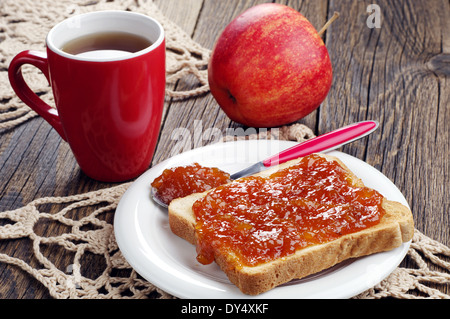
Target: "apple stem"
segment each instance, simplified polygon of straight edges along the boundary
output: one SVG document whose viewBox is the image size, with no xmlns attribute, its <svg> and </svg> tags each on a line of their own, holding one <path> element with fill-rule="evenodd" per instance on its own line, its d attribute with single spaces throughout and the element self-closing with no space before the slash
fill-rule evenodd
<svg viewBox="0 0 450 319">
<path fill-rule="evenodd" d="M 323 36 L 322 35 L 331 24 L 335 20 L 339 17 L 339 13 L 338 12 L 334 12 L 333 16 L 328 20 L 319 32 L 318 31 L 319 36 Z"/>
</svg>

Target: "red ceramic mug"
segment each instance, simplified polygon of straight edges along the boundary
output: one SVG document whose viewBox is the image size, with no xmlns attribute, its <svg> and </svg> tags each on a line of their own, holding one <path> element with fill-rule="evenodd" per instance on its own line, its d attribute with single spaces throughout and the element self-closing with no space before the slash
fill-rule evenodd
<svg viewBox="0 0 450 319">
<path fill-rule="evenodd" d="M 9 80 L 16 94 L 29 106 L 51 124 L 54 128 L 69 145 L 80 167 L 87 175 L 96 180 L 112 182 L 124 181 L 137 177 L 149 167 L 158 138 L 164 102 L 165 86 L 165 47 L 164 30 L 158 22 L 145 15 L 124 11 L 99 11 L 71 17 L 53 27 L 46 38 L 47 52 L 25 51 L 18 54 L 12 61 L 9 68 Z M 151 42 L 149 46 L 139 51 L 116 56 L 85 56 L 66 53 L 62 49 L 65 44 L 74 39 L 88 35 L 103 32 L 126 32 L 144 37 Z M 28 86 L 22 77 L 21 68 L 25 64 L 31 64 L 42 71 L 51 85 L 57 109 L 51 107 L 41 100 Z"/>
</svg>

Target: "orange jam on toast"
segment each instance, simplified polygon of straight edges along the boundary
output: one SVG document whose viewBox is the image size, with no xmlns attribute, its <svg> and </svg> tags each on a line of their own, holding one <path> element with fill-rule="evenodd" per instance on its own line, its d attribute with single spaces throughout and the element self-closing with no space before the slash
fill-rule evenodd
<svg viewBox="0 0 450 319">
<path fill-rule="evenodd" d="M 204 167 L 196 163 L 189 165 L 165 169 L 161 175 L 154 180 L 151 184 L 157 191 L 157 195 L 160 200 L 167 204 L 169 204 L 173 199 L 187 196 L 194 193 L 202 192 L 226 183 L 230 182 L 230 175 L 214 167 Z"/>
<path fill-rule="evenodd" d="M 214 252 L 235 255 L 236 266 L 253 266 L 293 254 L 296 250 L 334 240 L 344 235 L 359 231 L 378 224 L 385 211 L 382 207 L 383 195 L 367 187 L 355 187 L 349 172 L 335 161 L 328 161 L 319 155 L 313 154 L 303 158 L 299 163 L 278 171 L 267 177 L 246 177 L 225 185 L 219 186 L 193 204 L 193 209 L 196 219 L 196 228 L 198 261 L 203 264 L 211 263 L 214 259 Z"/>
</svg>

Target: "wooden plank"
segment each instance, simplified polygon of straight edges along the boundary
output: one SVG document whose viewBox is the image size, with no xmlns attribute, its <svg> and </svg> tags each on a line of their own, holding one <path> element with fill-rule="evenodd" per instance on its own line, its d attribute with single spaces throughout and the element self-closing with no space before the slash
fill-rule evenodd
<svg viewBox="0 0 450 319">
<path fill-rule="evenodd" d="M 432 237 L 448 245 L 449 238 L 448 202 L 447 198 L 448 186 L 449 151 L 448 146 L 449 131 L 444 124 L 449 122 L 448 98 L 449 94 L 448 77 L 430 70 L 429 60 L 442 55 L 444 46 L 448 49 L 448 36 L 442 33 L 449 28 L 448 16 L 450 12 L 447 1 L 432 1 L 425 4 L 402 1 L 379 3 L 382 13 L 381 28 L 368 28 L 367 23 L 367 3 L 350 1 L 331 1 L 329 11 L 341 11 L 341 16 L 331 27 L 327 36 L 327 43 L 335 72 L 332 88 L 324 106 L 320 109 L 320 127 L 332 129 L 349 122 L 370 119 L 380 120 L 381 127 L 365 141 L 358 142 L 344 148 L 346 152 L 361 158 L 381 171 L 395 183 L 405 195 L 413 210 L 417 228 Z M 436 227 L 437 222 L 444 227 Z"/>
<path fill-rule="evenodd" d="M 169 108 L 163 127 L 160 140 L 153 161 L 154 164 L 159 162 L 182 151 L 184 151 L 204 145 L 210 141 L 210 137 L 203 134 L 206 129 L 216 127 L 221 130 L 228 126 L 230 121 L 220 109 L 210 94 L 207 95 L 183 101 L 172 101 Z M 226 2 L 220 1 L 204 1 L 192 38 L 204 47 L 211 49 L 220 33 L 231 20 L 243 11 L 259 2 L 253 1 L 230 1 Z M 193 83 L 192 78 L 187 77 L 179 82 L 177 88 L 181 90 L 193 88 L 197 85 L 195 81 Z M 199 134 L 193 134 L 199 130 L 203 133 Z M 217 12 L 223 13 L 218 16 Z M 193 126 L 196 125 L 197 129 Z"/>
<path fill-rule="evenodd" d="M 175 101 L 170 104 L 170 110 L 166 118 L 163 128 L 162 135 L 153 163 L 157 163 L 166 158 L 183 151 L 202 146 L 217 140 L 217 136 L 225 136 L 228 128 L 238 128 L 249 129 L 229 120 L 209 93 L 207 96 L 200 97 L 186 101 Z M 212 49 L 215 42 L 222 31 L 234 18 L 245 10 L 264 1 L 235 1 L 232 6 L 230 2 L 205 1 L 194 33 L 192 38 L 205 47 Z M 319 29 L 326 21 L 327 10 L 326 1 L 288 1 L 282 3 L 290 6 L 297 10 L 303 11 L 305 15 L 312 16 L 311 21 Z M 299 121 L 315 128 L 316 112 Z M 196 87 L 194 82 L 189 82 L 189 77 L 187 80 L 178 84 L 180 89 Z M 225 13 L 217 16 L 217 12 Z M 227 10 L 231 6 L 233 10 Z"/>
<path fill-rule="evenodd" d="M 194 31 L 198 18 L 199 13 L 203 4 L 204 0 L 154 0 L 154 2 L 160 10 L 164 13 L 165 17 L 169 19 L 175 23 L 189 35 L 191 36 Z"/>
</svg>

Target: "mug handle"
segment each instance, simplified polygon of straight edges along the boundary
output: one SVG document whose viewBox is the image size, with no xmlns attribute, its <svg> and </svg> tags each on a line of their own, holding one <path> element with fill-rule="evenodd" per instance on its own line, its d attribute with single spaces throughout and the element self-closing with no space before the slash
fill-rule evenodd
<svg viewBox="0 0 450 319">
<path fill-rule="evenodd" d="M 15 92 L 20 99 L 49 123 L 59 134 L 66 142 L 67 140 L 57 110 L 46 103 L 33 92 L 26 83 L 23 77 L 21 69 L 22 65 L 27 64 L 33 65 L 43 72 L 43 73 L 50 84 L 48 65 L 47 54 L 43 52 L 28 50 L 20 53 L 14 57 L 10 64 L 8 71 L 9 80 L 12 87 Z"/>
</svg>

